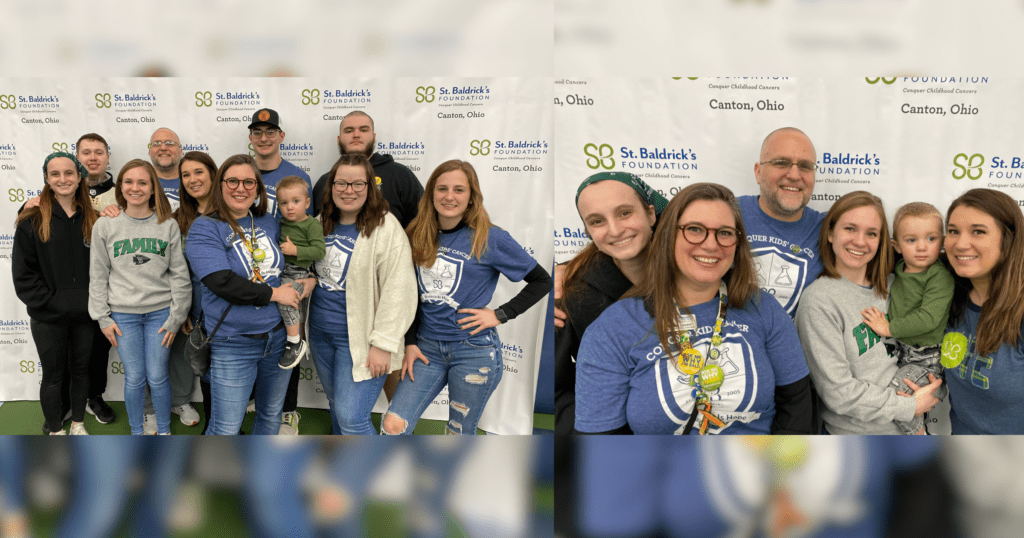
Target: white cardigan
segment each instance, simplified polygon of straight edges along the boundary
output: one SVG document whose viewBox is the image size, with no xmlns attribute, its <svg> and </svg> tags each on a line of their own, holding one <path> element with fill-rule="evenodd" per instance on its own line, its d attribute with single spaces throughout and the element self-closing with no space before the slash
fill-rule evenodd
<svg viewBox="0 0 1024 538">
<path fill-rule="evenodd" d="M 370 370 L 365 366 L 370 345 L 391 353 L 391 360 L 388 372 L 401 369 L 404 353 L 404 335 L 413 322 L 417 310 L 418 292 L 410 245 L 405 232 L 395 217 L 387 213 L 383 224 L 375 228 L 370 237 L 359 234 L 353 249 L 346 278 L 346 304 L 349 345 L 353 363 L 353 380 L 357 382 L 371 379 Z"/>
</svg>

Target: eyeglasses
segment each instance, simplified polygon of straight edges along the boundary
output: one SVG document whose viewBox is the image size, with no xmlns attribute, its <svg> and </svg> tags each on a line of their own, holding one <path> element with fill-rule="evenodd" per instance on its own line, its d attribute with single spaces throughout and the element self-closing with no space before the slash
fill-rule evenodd
<svg viewBox="0 0 1024 538">
<path fill-rule="evenodd" d="M 256 179 L 248 179 L 240 180 L 236 178 L 228 178 L 222 181 L 231 189 L 237 189 L 240 183 L 246 190 L 251 190 L 255 188 L 257 184 Z"/>
<path fill-rule="evenodd" d="M 354 192 L 361 192 L 365 189 L 369 182 L 362 181 L 349 183 L 350 182 L 336 181 L 332 183 L 335 190 L 344 191 L 350 186 L 351 186 Z"/>
<path fill-rule="evenodd" d="M 736 244 L 739 233 L 737 229 L 729 227 L 711 228 L 706 227 L 698 223 L 689 223 L 677 226 L 683 233 L 684 239 L 688 242 L 695 245 L 703 243 L 707 237 L 709 231 L 714 232 L 714 236 L 719 246 L 724 247 L 730 247 Z"/>
<path fill-rule="evenodd" d="M 789 159 L 783 158 L 760 162 L 758 164 L 769 164 L 779 171 L 788 171 L 795 163 L 800 172 L 805 173 L 812 173 L 816 171 L 818 165 L 813 162 L 804 160 L 795 162 Z"/>
<path fill-rule="evenodd" d="M 272 138 L 279 134 L 282 131 L 278 129 L 270 129 L 264 130 L 258 129 L 254 129 L 249 132 L 253 137 L 259 139 L 265 134 L 268 138 Z"/>
<path fill-rule="evenodd" d="M 158 148 L 162 146 L 173 149 L 173 148 L 178 146 L 179 144 L 176 142 L 168 140 L 164 141 L 159 140 L 155 140 L 150 143 L 150 148 L 154 147 Z"/>
</svg>

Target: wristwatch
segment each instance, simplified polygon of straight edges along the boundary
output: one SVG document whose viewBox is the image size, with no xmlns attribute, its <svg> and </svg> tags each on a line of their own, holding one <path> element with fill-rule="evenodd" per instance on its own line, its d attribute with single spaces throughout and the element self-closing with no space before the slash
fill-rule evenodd
<svg viewBox="0 0 1024 538">
<path fill-rule="evenodd" d="M 500 307 L 496 309 L 495 308 L 494 313 L 500 323 L 503 324 L 507 322 L 508 318 Z"/>
</svg>

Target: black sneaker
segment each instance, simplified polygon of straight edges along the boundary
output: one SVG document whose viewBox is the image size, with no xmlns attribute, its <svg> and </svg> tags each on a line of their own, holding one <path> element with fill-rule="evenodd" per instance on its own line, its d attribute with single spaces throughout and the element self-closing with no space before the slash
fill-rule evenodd
<svg viewBox="0 0 1024 538">
<path fill-rule="evenodd" d="M 307 351 L 307 343 L 303 340 L 301 340 L 297 343 L 286 342 L 284 353 L 279 361 L 279 367 L 283 369 L 290 369 L 295 367 L 305 355 Z"/>
<path fill-rule="evenodd" d="M 62 428 L 67 421 L 71 419 L 71 411 L 69 408 L 65 413 L 62 422 Z M 45 419 L 42 428 L 43 435 L 49 435 L 51 432 Z"/>
<path fill-rule="evenodd" d="M 114 412 L 110 406 L 103 401 L 102 396 L 98 396 L 87 401 L 86 411 L 90 414 L 95 416 L 97 421 L 102 424 L 108 424 L 114 421 L 116 417 Z"/>
</svg>

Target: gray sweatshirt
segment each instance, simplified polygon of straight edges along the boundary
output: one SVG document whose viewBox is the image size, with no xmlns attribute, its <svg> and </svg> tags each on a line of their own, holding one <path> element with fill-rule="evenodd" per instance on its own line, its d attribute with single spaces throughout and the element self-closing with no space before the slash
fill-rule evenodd
<svg viewBox="0 0 1024 538">
<path fill-rule="evenodd" d="M 191 305 L 192 288 L 187 265 L 182 251 L 180 230 L 175 220 L 170 218 L 158 224 L 156 214 L 144 219 L 135 219 L 122 212 L 118 217 L 98 219 L 93 229 L 91 250 L 89 314 L 103 329 L 114 323 L 110 316 L 111 312 L 142 314 L 170 307 L 169 317 L 162 327 L 168 332 L 177 332 L 184 321 Z"/>
<path fill-rule="evenodd" d="M 915 398 L 899 396 L 889 385 L 897 369 L 895 357 L 890 355 L 891 339 L 879 337 L 863 323 L 862 310 L 874 306 L 885 313 L 888 300 L 879 298 L 874 291 L 857 285 L 844 278 L 836 279 L 820 276 L 807 288 L 799 304 L 795 320 L 815 388 L 824 402 L 823 416 L 828 432 L 834 434 L 903 434 L 893 420 L 909 421 L 913 418 L 916 405 Z"/>
</svg>

